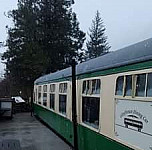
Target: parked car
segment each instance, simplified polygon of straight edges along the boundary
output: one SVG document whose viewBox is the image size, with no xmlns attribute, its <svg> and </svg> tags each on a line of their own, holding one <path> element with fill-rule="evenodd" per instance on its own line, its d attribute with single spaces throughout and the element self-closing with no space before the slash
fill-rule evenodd
<svg viewBox="0 0 152 150">
<path fill-rule="evenodd" d="M 0 119 L 1 117 L 5 117 L 12 118 L 13 116 L 13 102 L 11 98 L 0 98 Z"/>
</svg>

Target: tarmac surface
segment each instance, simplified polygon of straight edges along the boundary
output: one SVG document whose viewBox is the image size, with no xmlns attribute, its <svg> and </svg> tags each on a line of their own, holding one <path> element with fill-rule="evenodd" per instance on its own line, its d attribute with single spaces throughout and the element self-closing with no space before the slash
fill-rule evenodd
<svg viewBox="0 0 152 150">
<path fill-rule="evenodd" d="M 20 114 L 15 114 L 12 120 L 6 119 L 0 119 L 0 142 L 4 141 L 5 140 L 19 140 L 21 148 L 21 150 L 72 150 L 69 145 L 68 145 L 61 139 L 49 129 L 35 118 L 30 116 L 30 113 L 18 113 Z"/>
</svg>

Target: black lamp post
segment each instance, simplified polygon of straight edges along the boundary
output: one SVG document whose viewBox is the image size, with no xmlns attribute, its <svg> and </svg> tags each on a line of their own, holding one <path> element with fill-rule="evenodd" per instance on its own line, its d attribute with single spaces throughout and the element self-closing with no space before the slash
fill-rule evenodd
<svg viewBox="0 0 152 150">
<path fill-rule="evenodd" d="M 78 142 L 77 127 L 77 114 L 76 99 L 76 64 L 75 59 L 72 59 L 72 116 L 73 126 L 74 140 L 74 150 L 78 150 Z"/>
</svg>

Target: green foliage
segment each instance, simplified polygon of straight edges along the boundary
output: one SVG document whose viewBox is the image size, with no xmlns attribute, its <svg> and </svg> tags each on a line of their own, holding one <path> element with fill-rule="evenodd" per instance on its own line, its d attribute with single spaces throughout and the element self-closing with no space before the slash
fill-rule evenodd
<svg viewBox="0 0 152 150">
<path fill-rule="evenodd" d="M 40 17 L 39 22 L 41 31 L 41 38 L 42 48 L 45 52 L 47 59 L 46 58 L 47 62 L 48 65 L 46 69 L 46 73 L 53 72 L 67 67 L 70 65 L 70 61 L 73 56 L 74 56 L 79 59 L 79 50 L 80 52 L 85 39 L 85 35 L 79 28 L 79 24 L 76 17 L 76 14 L 72 12 L 71 6 L 73 2 L 68 0 L 41 0 L 40 7 Z"/>
<path fill-rule="evenodd" d="M 99 11 L 98 12 L 97 10 L 96 15 L 94 20 L 92 20 L 92 25 L 90 29 L 89 28 L 90 34 L 89 33 L 90 40 L 86 42 L 87 50 L 87 55 L 88 55 L 87 57 L 91 59 L 94 58 L 95 58 L 102 55 L 103 54 L 108 52 L 110 48 L 108 45 L 107 40 L 107 36 L 106 38 L 104 31 L 105 33 L 105 27 L 104 27 L 102 19 L 101 19 Z"/>
<path fill-rule="evenodd" d="M 33 84 L 35 79 L 44 74 L 52 72 L 68 67 L 71 59 L 74 55 L 79 61 L 83 57 L 81 52 L 82 48 L 85 38 L 85 34 L 80 30 L 76 15 L 71 8 L 73 1 L 71 0 L 18 0 L 18 9 L 9 12 L 9 17 L 13 18 L 14 27 L 8 29 L 8 37 L 7 44 L 8 48 L 3 56 L 3 60 L 6 60 L 6 73 L 9 77 L 12 83 L 16 90 L 15 91 L 21 90 L 25 97 L 30 97 L 31 93 L 29 89 L 33 89 Z"/>
<path fill-rule="evenodd" d="M 8 82 L 10 82 L 8 78 L 4 78 L 6 79 L 0 79 L 0 98 L 9 97 L 10 95 L 10 83 Z"/>
</svg>

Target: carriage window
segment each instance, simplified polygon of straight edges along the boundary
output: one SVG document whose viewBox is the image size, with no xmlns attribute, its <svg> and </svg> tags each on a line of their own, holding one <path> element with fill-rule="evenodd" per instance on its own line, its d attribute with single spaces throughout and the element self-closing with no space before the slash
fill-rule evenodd
<svg viewBox="0 0 152 150">
<path fill-rule="evenodd" d="M 47 85 L 44 85 L 43 88 L 43 105 L 46 106 L 47 106 Z"/>
<path fill-rule="evenodd" d="M 86 81 L 83 81 L 83 88 L 82 93 L 85 94 L 86 92 Z"/>
<path fill-rule="evenodd" d="M 38 89 L 38 103 L 41 104 L 41 86 L 39 86 Z"/>
<path fill-rule="evenodd" d="M 98 79 L 94 80 L 92 80 L 92 94 L 100 94 L 100 80 Z"/>
<path fill-rule="evenodd" d="M 82 120 L 84 123 L 97 129 L 99 126 L 99 119 L 100 97 L 100 83 L 101 85 L 100 79 L 92 79 L 94 80 L 89 80 L 83 81 L 82 94 L 83 94 L 82 97 Z"/>
<path fill-rule="evenodd" d="M 67 83 L 61 83 L 59 86 L 59 92 L 62 93 L 66 93 L 67 91 Z"/>
<path fill-rule="evenodd" d="M 82 100 L 82 121 L 86 124 L 91 126 L 95 128 L 98 128 L 99 126 L 99 112 L 100 102 L 100 98 L 88 97 L 83 97 Z"/>
<path fill-rule="evenodd" d="M 33 98 L 34 102 L 36 102 L 35 97 L 36 99 L 36 92 L 33 93 Z"/>
<path fill-rule="evenodd" d="M 36 104 L 38 100 L 37 99 L 38 92 L 36 87 L 35 95 L 34 99 L 35 97 L 35 102 Z"/>
<path fill-rule="evenodd" d="M 86 90 L 86 94 L 90 94 L 91 88 L 91 81 L 89 80 L 87 81 Z"/>
<path fill-rule="evenodd" d="M 116 89 L 116 95 L 123 95 L 123 88 L 124 80 L 124 76 L 121 76 L 117 78 Z"/>
<path fill-rule="evenodd" d="M 99 94 L 100 94 L 100 79 L 93 79 L 95 80 L 91 80 L 83 81 L 83 88 L 82 86 L 83 90 L 82 88 L 82 93 L 86 95 Z"/>
<path fill-rule="evenodd" d="M 131 96 L 132 94 L 132 77 L 133 76 L 129 75 L 127 76 L 126 77 L 126 83 L 125 92 L 125 96 Z"/>
<path fill-rule="evenodd" d="M 67 96 L 67 83 L 63 83 L 59 84 L 59 112 L 65 115 L 66 115 L 66 110 Z"/>
<path fill-rule="evenodd" d="M 146 74 L 140 74 L 138 75 L 137 76 L 136 90 L 136 96 L 144 97 L 145 95 L 145 88 L 146 78 Z"/>
<path fill-rule="evenodd" d="M 55 84 L 51 84 L 50 87 L 50 108 L 54 110 L 55 108 Z"/>
<path fill-rule="evenodd" d="M 65 115 L 66 115 L 66 102 L 67 96 L 65 95 L 59 95 L 59 112 Z"/>
<path fill-rule="evenodd" d="M 55 104 L 55 94 L 50 94 L 50 108 L 54 110 Z"/>
<path fill-rule="evenodd" d="M 50 87 L 50 92 L 55 92 L 55 84 L 51 84 Z"/>
<path fill-rule="evenodd" d="M 152 97 L 152 73 L 150 73 L 148 74 L 147 83 L 147 95 L 148 97 Z"/>
<path fill-rule="evenodd" d="M 47 85 L 44 85 L 43 88 L 43 92 L 47 92 Z"/>
</svg>

